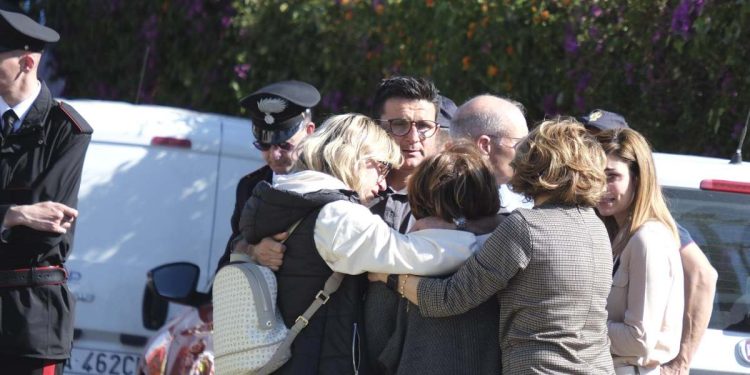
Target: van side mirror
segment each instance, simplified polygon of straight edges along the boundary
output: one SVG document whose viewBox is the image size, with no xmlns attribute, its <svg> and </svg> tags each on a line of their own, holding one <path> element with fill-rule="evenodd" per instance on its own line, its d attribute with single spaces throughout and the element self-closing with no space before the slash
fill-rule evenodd
<svg viewBox="0 0 750 375">
<path fill-rule="evenodd" d="M 148 282 L 153 288 L 157 295 L 169 301 L 194 307 L 198 307 L 211 301 L 211 294 L 198 292 L 196 288 L 200 274 L 200 269 L 197 265 L 186 262 L 178 262 L 163 265 L 153 269 L 148 274 Z"/>
<path fill-rule="evenodd" d="M 179 302 L 190 297 L 195 290 L 200 273 L 199 267 L 194 264 L 185 262 L 165 264 L 151 270 L 148 276 L 152 283 L 157 294 L 166 299 L 175 302 Z"/>
<path fill-rule="evenodd" d="M 196 288 L 200 274 L 200 269 L 197 265 L 186 262 L 177 262 L 159 266 L 148 272 L 143 305 L 142 316 L 144 327 L 151 329 L 157 329 L 163 325 L 166 320 L 168 307 L 167 301 L 197 307 L 210 302 L 211 294 L 198 292 Z"/>
</svg>

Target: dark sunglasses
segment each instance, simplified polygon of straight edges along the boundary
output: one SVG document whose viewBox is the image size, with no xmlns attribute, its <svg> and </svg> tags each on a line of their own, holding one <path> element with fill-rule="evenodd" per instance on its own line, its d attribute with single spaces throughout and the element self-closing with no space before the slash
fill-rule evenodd
<svg viewBox="0 0 750 375">
<path fill-rule="evenodd" d="M 295 145 L 288 142 L 281 143 L 277 144 L 267 143 L 256 141 L 253 144 L 255 148 L 261 151 L 266 151 L 270 150 L 274 145 L 284 151 L 290 151 L 294 149 Z"/>
<path fill-rule="evenodd" d="M 438 122 L 427 120 L 421 120 L 413 121 L 401 118 L 399 119 L 390 119 L 388 120 L 380 119 L 376 121 L 387 131 L 395 136 L 405 136 L 410 132 L 412 127 L 415 127 L 420 136 L 424 138 L 428 138 L 435 134 L 438 127 Z"/>
</svg>

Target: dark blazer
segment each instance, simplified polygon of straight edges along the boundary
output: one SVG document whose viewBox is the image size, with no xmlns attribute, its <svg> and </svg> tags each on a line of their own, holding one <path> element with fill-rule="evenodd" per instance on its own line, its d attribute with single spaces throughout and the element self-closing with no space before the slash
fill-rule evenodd
<svg viewBox="0 0 750 375">
<path fill-rule="evenodd" d="M 229 262 L 230 255 L 235 243 L 240 235 L 239 223 L 243 208 L 250 197 L 256 185 L 263 181 L 270 183 L 272 182 L 273 170 L 267 165 L 243 177 L 238 183 L 236 191 L 236 197 L 234 210 L 230 221 L 232 234 L 228 240 L 224 253 L 220 259 L 218 265 L 217 270 Z"/>
</svg>

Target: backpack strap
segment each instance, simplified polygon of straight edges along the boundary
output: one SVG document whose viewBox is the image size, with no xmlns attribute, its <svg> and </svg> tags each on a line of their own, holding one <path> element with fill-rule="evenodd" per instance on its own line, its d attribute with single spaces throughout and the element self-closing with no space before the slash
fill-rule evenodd
<svg viewBox="0 0 750 375">
<path fill-rule="evenodd" d="M 297 317 L 295 324 L 291 327 L 289 332 L 284 340 L 276 350 L 269 363 L 274 363 L 289 349 L 299 333 L 308 325 L 310 320 L 320 307 L 328 302 L 330 295 L 334 293 L 339 287 L 344 278 L 344 274 L 335 271 L 327 280 L 323 289 L 317 293 L 311 305 L 307 308 L 303 314 Z"/>
<path fill-rule="evenodd" d="M 308 325 L 311 318 L 323 305 L 327 303 L 331 295 L 338 289 L 344 278 L 344 274 L 335 271 L 326 281 L 323 289 L 317 293 L 311 305 L 304 311 L 302 315 L 298 316 L 294 324 L 290 329 L 286 337 L 276 349 L 268 364 L 282 363 L 286 362 L 284 358 L 289 352 L 293 342 L 301 331 Z M 290 226 L 286 233 L 290 234 L 286 238 L 288 239 L 303 219 L 301 219 Z M 286 242 L 286 239 L 280 242 Z"/>
</svg>

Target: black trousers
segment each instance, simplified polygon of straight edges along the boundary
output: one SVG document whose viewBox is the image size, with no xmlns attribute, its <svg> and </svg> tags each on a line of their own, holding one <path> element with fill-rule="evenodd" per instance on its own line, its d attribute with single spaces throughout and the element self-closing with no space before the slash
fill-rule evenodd
<svg viewBox="0 0 750 375">
<path fill-rule="evenodd" d="M 62 375 L 65 362 L 64 360 L 53 360 L 29 358 L 13 356 L 0 355 L 0 366 L 2 374 L 23 375 Z"/>
</svg>

